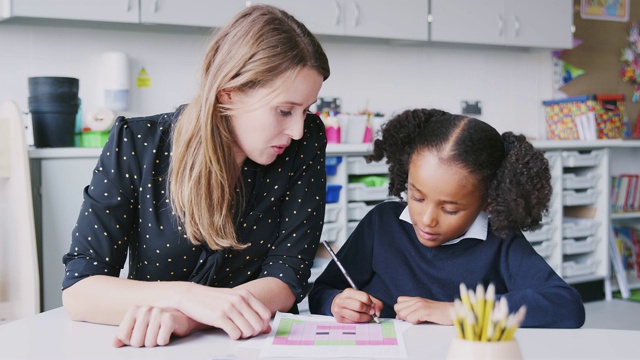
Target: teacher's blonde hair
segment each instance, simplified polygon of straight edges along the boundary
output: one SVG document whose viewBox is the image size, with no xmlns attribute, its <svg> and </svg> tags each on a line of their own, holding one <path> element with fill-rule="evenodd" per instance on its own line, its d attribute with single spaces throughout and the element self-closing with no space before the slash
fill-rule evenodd
<svg viewBox="0 0 640 360">
<path fill-rule="evenodd" d="M 169 172 L 168 193 L 172 208 L 186 237 L 195 244 L 206 244 L 213 250 L 225 248 L 239 249 L 245 246 L 236 239 L 235 218 L 243 206 L 242 192 L 241 170 L 235 159 L 233 147 L 236 142 L 230 117 L 235 109 L 223 106 L 218 98 L 222 91 L 235 91 L 244 92 L 274 85 L 291 78 L 302 68 L 314 69 L 326 80 L 330 73 L 328 60 L 320 44 L 305 26 L 287 13 L 275 7 L 267 5 L 252 5 L 235 16 L 230 23 L 216 32 L 206 52 L 197 95 L 185 108 L 172 131 L 172 152 Z"/>
</svg>

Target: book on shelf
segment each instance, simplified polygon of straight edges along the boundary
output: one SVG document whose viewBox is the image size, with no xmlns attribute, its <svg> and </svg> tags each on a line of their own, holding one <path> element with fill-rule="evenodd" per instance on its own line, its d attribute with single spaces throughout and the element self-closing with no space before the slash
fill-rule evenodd
<svg viewBox="0 0 640 360">
<path fill-rule="evenodd" d="M 640 210 L 640 184 L 640 174 L 621 174 L 616 176 L 612 176 L 611 183 L 610 200 L 612 212 L 631 212 Z"/>
</svg>

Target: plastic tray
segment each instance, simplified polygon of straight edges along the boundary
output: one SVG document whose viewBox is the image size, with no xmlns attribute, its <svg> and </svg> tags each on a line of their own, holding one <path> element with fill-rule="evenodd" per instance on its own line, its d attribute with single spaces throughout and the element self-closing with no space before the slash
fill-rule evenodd
<svg viewBox="0 0 640 360">
<path fill-rule="evenodd" d="M 591 188 L 585 191 L 571 190 L 563 190 L 563 205 L 567 206 L 588 205 L 594 204 L 596 200 L 599 193 L 596 189 Z"/>
<path fill-rule="evenodd" d="M 364 184 L 360 183 L 349 183 L 348 186 L 348 201 L 380 201 L 384 200 L 388 198 L 388 184 L 385 183 L 384 186 L 376 187 L 368 187 Z"/>
<path fill-rule="evenodd" d="M 355 230 L 359 223 L 360 222 L 354 221 L 349 221 L 347 227 L 347 237 L 351 235 L 351 233 Z"/>
<path fill-rule="evenodd" d="M 524 231 L 523 233 L 529 242 L 542 241 L 546 240 L 551 239 L 554 230 L 555 230 L 556 226 L 551 224 L 546 224 L 541 228 L 537 230 L 531 231 Z"/>
<path fill-rule="evenodd" d="M 593 257 L 589 257 L 589 258 L 581 260 L 569 261 L 565 261 L 562 265 L 563 277 L 571 277 L 576 276 L 587 275 L 591 274 L 595 272 L 599 263 L 599 260 Z"/>
<path fill-rule="evenodd" d="M 560 156 L 559 152 L 555 151 L 550 151 L 552 152 L 545 152 L 544 155 L 547 158 L 549 165 L 550 168 L 553 168 L 556 162 Z"/>
<path fill-rule="evenodd" d="M 563 160 L 562 163 L 564 167 L 582 167 L 597 166 L 604 154 L 604 150 L 593 150 L 588 152 L 570 151 L 562 151 L 562 156 Z"/>
<path fill-rule="evenodd" d="M 330 223 L 336 222 L 338 220 L 338 216 L 341 208 L 340 204 L 334 203 L 330 203 L 332 204 L 326 204 L 325 207 L 325 211 L 324 222 L 325 224 Z"/>
<path fill-rule="evenodd" d="M 367 163 L 364 157 L 347 157 L 347 167 L 349 175 L 356 175 L 379 174 L 388 174 L 388 164 L 386 164 L 386 160 L 384 159 L 378 162 Z"/>
<path fill-rule="evenodd" d="M 588 237 L 594 235 L 600 225 L 599 221 L 594 220 L 590 219 L 583 219 L 577 218 L 565 217 L 563 220 L 563 238 L 575 238 Z"/>
<path fill-rule="evenodd" d="M 337 173 L 337 169 L 338 165 L 342 162 L 342 157 L 338 156 L 329 156 L 325 158 L 325 166 L 326 174 L 329 175 L 334 175 Z"/>
<path fill-rule="evenodd" d="M 587 189 L 595 186 L 597 182 L 598 178 L 598 173 L 591 172 L 584 174 L 568 173 L 563 175 L 563 189 Z"/>
<path fill-rule="evenodd" d="M 347 204 L 347 216 L 348 220 L 353 221 L 353 220 L 358 221 L 362 219 L 375 205 L 368 205 L 363 202 L 352 202 Z"/>
<path fill-rule="evenodd" d="M 311 275 L 309 279 L 309 283 L 310 283 L 314 282 L 317 278 L 324 270 L 331 260 L 330 258 L 316 257 L 314 261 L 313 265 L 311 269 Z"/>
<path fill-rule="evenodd" d="M 586 253 L 594 251 L 600 241 L 600 237 L 596 236 L 589 236 L 589 237 L 578 239 L 575 238 L 565 239 L 562 242 L 563 254 L 569 255 Z"/>
<path fill-rule="evenodd" d="M 328 224 L 324 224 L 324 225 L 321 236 L 320 241 L 335 242 L 338 238 L 338 234 L 341 227 L 339 223 L 326 223 Z"/>
<path fill-rule="evenodd" d="M 342 188 L 342 185 L 334 184 L 327 184 L 326 191 L 326 203 L 337 203 L 339 200 L 340 192 Z"/>
<path fill-rule="evenodd" d="M 542 241 L 538 243 L 532 245 L 538 254 L 545 258 L 549 257 L 552 253 L 554 246 L 555 248 L 555 244 L 552 240 L 548 240 L 546 241 Z"/>
</svg>

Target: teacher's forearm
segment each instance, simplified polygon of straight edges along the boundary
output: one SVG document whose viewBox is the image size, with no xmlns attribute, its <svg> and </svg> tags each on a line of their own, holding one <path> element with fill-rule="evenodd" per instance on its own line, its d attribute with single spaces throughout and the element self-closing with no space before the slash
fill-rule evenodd
<svg viewBox="0 0 640 360">
<path fill-rule="evenodd" d="M 127 310 L 133 305 L 144 305 L 164 307 L 177 307 L 181 297 L 192 284 L 187 282 L 147 282 L 99 275 L 84 279 L 64 290 L 62 296 L 64 307 L 72 320 L 115 325 L 119 324 Z"/>
<path fill-rule="evenodd" d="M 237 289 L 243 288 L 248 290 L 257 298 L 268 307 L 272 314 L 278 311 L 284 312 L 290 310 L 295 302 L 295 297 L 287 284 L 276 278 L 272 277 L 266 277 L 251 281 L 236 287 Z"/>
</svg>

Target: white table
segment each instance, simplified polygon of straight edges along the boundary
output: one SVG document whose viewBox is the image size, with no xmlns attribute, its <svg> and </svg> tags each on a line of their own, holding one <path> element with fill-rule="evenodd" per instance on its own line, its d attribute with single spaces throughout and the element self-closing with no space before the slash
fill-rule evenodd
<svg viewBox="0 0 640 360">
<path fill-rule="evenodd" d="M 152 348 L 114 348 L 110 346 L 116 327 L 70 321 L 62 307 L 25 319 L 0 326 L 0 358 L 5 359 L 197 359 L 253 359 L 258 357 L 260 343 L 267 335 L 248 340 L 232 341 L 221 330 L 213 330 L 196 333 L 184 338 L 174 340 L 169 346 Z M 583 329 L 520 329 L 515 333 L 524 359 L 640 359 L 640 321 L 629 321 L 621 323 L 624 330 L 614 329 L 616 322 L 614 316 L 637 320 L 640 316 L 640 304 L 613 300 L 609 302 L 587 303 L 587 323 Z M 424 324 L 410 327 L 404 334 L 409 359 L 444 359 L 454 334 L 453 327 Z M 611 312 L 612 316 L 606 317 L 606 312 L 612 309 L 619 310 L 625 308 L 629 313 Z M 598 318 L 607 319 L 602 323 L 595 323 L 590 320 Z"/>
</svg>

